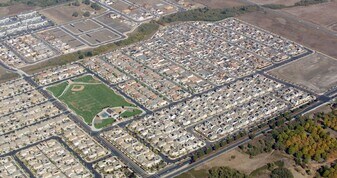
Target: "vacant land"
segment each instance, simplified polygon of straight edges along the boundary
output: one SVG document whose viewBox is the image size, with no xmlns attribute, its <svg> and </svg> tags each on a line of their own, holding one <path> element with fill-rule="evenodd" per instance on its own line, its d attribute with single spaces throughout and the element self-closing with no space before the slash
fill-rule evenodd
<svg viewBox="0 0 337 178">
<path fill-rule="evenodd" d="M 204 5 L 205 6 L 206 6 L 210 8 L 222 9 L 223 8 L 228 8 L 241 6 L 248 5 L 248 4 L 235 0 L 191 0 L 193 1 Z"/>
<path fill-rule="evenodd" d="M 90 5 L 86 5 L 81 3 L 79 6 L 77 6 L 66 4 L 45 9 L 40 11 L 41 14 L 52 20 L 57 24 L 63 24 L 71 21 L 78 20 L 84 18 L 83 14 L 86 12 L 90 12 L 90 14 L 95 16 L 98 15 L 102 14 L 105 10 L 106 9 L 102 8 L 101 9 L 97 11 L 90 7 Z M 73 15 L 76 11 L 78 14 L 78 16 L 77 17 Z"/>
<path fill-rule="evenodd" d="M 287 6 L 291 6 L 300 1 L 301 0 L 250 0 L 250 1 L 261 5 L 270 4 L 278 4 Z"/>
<path fill-rule="evenodd" d="M 331 28 L 329 29 L 335 30 L 337 30 L 333 28 L 337 22 L 337 2 L 333 1 L 332 2 L 324 3 L 319 4 L 315 5 L 300 7 L 296 7 L 284 9 L 283 11 L 287 12 L 300 18 L 320 25 L 324 27 Z"/>
<path fill-rule="evenodd" d="M 72 33 L 78 35 L 76 34 L 81 34 L 89 31 L 97 29 L 102 27 L 102 26 L 90 19 L 88 19 L 86 20 L 80 21 L 73 23 L 68 24 L 64 26 L 64 27 Z"/>
<path fill-rule="evenodd" d="M 38 36 L 43 38 L 43 39 L 47 41 L 50 40 L 56 39 L 60 40 L 65 43 L 69 45 L 71 48 L 78 49 L 84 48 L 86 47 L 82 42 L 77 39 L 76 39 L 67 33 L 62 30 L 63 29 L 57 28 L 53 28 L 55 29 L 50 29 L 40 32 L 37 33 Z"/>
<path fill-rule="evenodd" d="M 126 106 L 135 106 L 128 102 L 121 96 L 117 94 L 111 89 L 91 76 L 85 76 L 68 82 L 64 82 L 60 84 L 47 88 L 47 90 L 53 93 L 53 95 L 66 104 L 72 110 L 78 115 L 81 116 L 88 125 L 91 125 L 94 117 L 105 108 L 111 107 Z"/>
<path fill-rule="evenodd" d="M 0 0 L 0 18 L 4 16 L 13 15 L 24 12 L 34 10 L 36 10 L 42 7 L 45 7 L 63 3 L 65 2 L 72 1 L 70 0 Z"/>
<path fill-rule="evenodd" d="M 128 32 L 129 31 L 133 28 L 132 25 L 133 25 L 132 22 L 131 22 L 127 20 L 122 17 L 118 18 L 111 18 L 116 15 L 113 13 L 109 13 L 105 14 L 96 18 L 96 19 L 104 24 L 113 28 L 122 33 Z"/>
<path fill-rule="evenodd" d="M 19 76 L 18 74 L 7 71 L 7 70 L 0 66 L 0 83 L 13 79 L 19 77 Z"/>
<path fill-rule="evenodd" d="M 107 29 L 103 29 L 99 30 L 82 35 L 80 37 L 88 42 L 92 45 L 96 45 L 119 39 L 121 36 L 112 31 L 111 31 Z"/>
<path fill-rule="evenodd" d="M 0 18 L 6 16 L 13 15 L 23 12 L 34 10 L 35 10 L 39 7 L 33 6 L 29 6 L 25 4 L 17 3 L 13 3 L 15 4 L 8 5 L 10 6 L 0 7 Z"/>
<path fill-rule="evenodd" d="M 305 178 L 310 176 L 304 176 L 295 170 L 294 161 L 287 155 L 281 153 L 277 151 L 274 151 L 270 153 L 266 153 L 250 158 L 248 154 L 242 153 L 239 149 L 235 149 L 217 157 L 217 158 L 207 162 L 192 170 L 177 177 L 180 178 L 192 178 L 203 177 L 207 176 L 207 172 L 210 168 L 219 167 L 224 167 L 226 166 L 235 169 L 244 173 L 248 175 L 254 171 L 266 165 L 266 164 L 281 160 L 285 161 L 285 167 L 289 169 L 293 173 L 294 177 L 299 178 Z M 254 177 L 270 177 L 267 175 L 259 175 Z"/>
<path fill-rule="evenodd" d="M 319 94 L 321 94 L 327 91 L 331 88 L 337 85 L 337 60 L 326 56 L 320 53 L 316 53 L 303 58 L 284 66 L 271 71 L 269 73 L 283 80 L 288 81 L 309 89 Z"/>
<path fill-rule="evenodd" d="M 264 12 L 254 12 L 245 14 L 238 17 L 240 19 L 282 36 L 301 44 L 329 55 L 333 57 L 337 58 L 337 52 L 336 48 L 337 40 L 337 36 L 333 35 L 328 30 L 324 31 L 303 23 L 300 23 L 298 19 L 294 19 L 288 15 L 280 13 L 276 13 L 271 10 L 267 10 Z"/>
</svg>

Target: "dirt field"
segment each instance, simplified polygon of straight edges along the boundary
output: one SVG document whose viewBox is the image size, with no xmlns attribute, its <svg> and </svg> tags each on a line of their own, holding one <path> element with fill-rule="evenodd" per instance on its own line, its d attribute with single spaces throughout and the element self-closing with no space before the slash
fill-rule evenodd
<svg viewBox="0 0 337 178">
<path fill-rule="evenodd" d="M 82 4 L 79 6 L 69 6 L 69 4 L 65 4 L 65 5 L 56 6 L 54 7 L 45 9 L 40 11 L 40 13 L 44 15 L 48 18 L 52 20 L 57 24 L 63 24 L 71 21 L 80 19 L 84 18 L 83 15 L 83 13 L 87 11 L 91 13 L 91 16 L 96 16 L 101 14 L 107 10 L 102 7 L 101 10 L 97 11 L 96 11 L 89 6 Z M 78 17 L 75 17 L 71 15 L 75 12 L 77 12 L 79 13 Z"/>
<path fill-rule="evenodd" d="M 299 0 L 250 0 L 250 1 L 261 5 L 268 4 L 279 4 L 289 6 L 296 4 L 294 3 L 301 1 Z"/>
<path fill-rule="evenodd" d="M 68 34 L 62 30 L 58 28 L 53 28 L 55 29 L 51 29 L 37 33 L 37 35 L 47 41 L 48 41 L 55 38 L 60 40 L 65 43 L 66 43 L 71 47 L 75 49 L 84 48 L 85 48 L 85 45 L 81 42 Z"/>
<path fill-rule="evenodd" d="M 19 3 L 15 3 L 17 4 L 6 7 L 0 7 L 0 18 L 6 16 L 18 14 L 18 13 L 27 11 L 34 10 L 38 9 L 38 7 L 29 6 L 24 4 Z"/>
<path fill-rule="evenodd" d="M 324 27 L 330 28 L 332 30 L 337 30 L 333 28 L 336 23 L 337 25 L 337 3 L 336 1 L 334 2 L 324 3 L 310 6 L 302 7 L 297 7 L 284 9 L 284 11 L 303 19 L 320 25 Z"/>
<path fill-rule="evenodd" d="M 94 32 L 88 33 L 80 36 L 80 37 L 88 42 L 92 45 L 97 45 L 101 43 L 103 43 L 114 40 L 116 40 L 121 37 L 120 36 L 114 32 L 107 29 L 101 29 L 103 30 L 98 30 Z"/>
<path fill-rule="evenodd" d="M 0 66 L 0 83 L 2 83 L 15 78 L 18 77 L 20 76 L 14 73 L 8 72 L 7 70 Z"/>
<path fill-rule="evenodd" d="M 136 25 L 131 22 L 132 21 L 126 20 L 126 19 L 122 17 L 116 18 L 114 19 L 109 16 L 114 16 L 114 13 L 109 13 L 105 14 L 96 18 L 96 19 L 102 23 L 111 27 L 119 31 L 119 32 L 123 33 L 127 32 L 131 30 L 133 25 Z"/>
<path fill-rule="evenodd" d="M 216 158 L 208 162 L 207 162 L 196 168 L 196 170 L 205 169 L 209 169 L 213 167 L 222 166 L 227 166 L 241 171 L 247 174 L 248 174 L 256 169 L 265 165 L 268 163 L 273 162 L 279 160 L 279 159 L 280 158 L 273 154 L 267 153 L 269 154 L 262 154 L 255 158 L 256 159 L 251 159 L 250 160 L 249 155 L 241 153 L 237 149 L 231 151 Z M 231 159 L 231 156 L 235 156 L 235 159 Z"/>
<path fill-rule="evenodd" d="M 240 2 L 236 0 L 191 0 L 193 1 L 204 5 L 210 8 L 227 8 L 240 6 L 247 5 L 247 4 Z"/>
<path fill-rule="evenodd" d="M 294 177 L 299 178 L 307 178 L 310 176 L 303 175 L 295 170 L 294 161 L 288 157 L 288 155 L 283 154 L 277 151 L 274 151 L 270 153 L 261 154 L 255 157 L 251 158 L 246 154 L 239 151 L 239 149 L 235 149 L 201 165 L 198 167 L 178 177 L 181 178 L 198 178 L 202 176 L 207 176 L 206 171 L 212 167 L 225 166 L 241 171 L 248 175 L 253 171 L 267 164 L 267 163 L 271 163 L 282 159 L 285 163 L 285 167 L 289 169 L 293 173 Z M 259 178 L 268 177 L 268 175 L 260 175 Z M 233 155 L 235 158 L 231 158 Z M 299 170 L 302 171 L 304 170 Z"/>
<path fill-rule="evenodd" d="M 101 29 L 103 30 L 98 30 L 94 32 L 88 33 L 80 36 L 80 37 L 88 42 L 92 45 L 97 45 L 101 43 L 104 43 L 109 41 L 116 40 L 120 38 L 120 36 L 112 31 L 111 31 L 107 29 Z"/>
<path fill-rule="evenodd" d="M 333 57 L 337 58 L 337 52 L 336 48 L 337 40 L 337 36 L 331 34 L 328 30 L 324 31 L 308 25 L 298 22 L 298 19 L 294 19 L 284 14 L 277 14 L 273 13 L 269 9 L 268 12 L 258 12 L 248 13 L 244 15 L 237 17 L 240 19 L 260 27 L 292 40 L 296 42 L 329 55 Z"/>
<path fill-rule="evenodd" d="M 337 85 L 337 60 L 326 56 L 321 54 L 316 53 L 307 57 L 303 58 L 284 66 L 271 71 L 269 73 L 283 80 L 291 82 L 299 85 L 305 88 L 307 88 L 319 94 L 321 94 L 327 91 L 331 88 Z"/>
</svg>

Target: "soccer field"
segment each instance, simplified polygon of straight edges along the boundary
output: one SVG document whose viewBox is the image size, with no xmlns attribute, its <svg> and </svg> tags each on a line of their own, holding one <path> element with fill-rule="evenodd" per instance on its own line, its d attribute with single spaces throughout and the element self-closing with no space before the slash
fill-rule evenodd
<svg viewBox="0 0 337 178">
<path fill-rule="evenodd" d="M 107 108 L 127 106 L 135 107 L 136 106 L 128 102 L 121 96 L 117 94 L 110 88 L 99 81 L 95 79 L 91 76 L 85 76 L 74 80 L 70 82 L 64 82 L 54 86 L 47 88 L 48 91 L 52 92 L 55 97 L 66 104 L 72 110 L 77 114 L 82 117 L 87 124 L 91 125 L 94 117 L 104 109 Z M 132 114 L 126 113 L 128 117 L 131 117 L 137 115 L 142 112 L 139 111 Z"/>
</svg>

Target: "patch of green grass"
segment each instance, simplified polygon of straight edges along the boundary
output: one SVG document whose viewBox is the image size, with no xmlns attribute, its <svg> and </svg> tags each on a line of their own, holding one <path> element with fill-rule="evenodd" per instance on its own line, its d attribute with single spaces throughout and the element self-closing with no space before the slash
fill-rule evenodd
<svg viewBox="0 0 337 178">
<path fill-rule="evenodd" d="M 54 96 L 55 97 L 59 97 L 63 92 L 68 85 L 68 82 L 63 82 L 61 83 L 47 88 L 48 92 L 49 90 Z"/>
<path fill-rule="evenodd" d="M 71 0 L 12 0 L 9 2 L 16 2 L 23 3 L 30 6 L 34 6 L 45 7 L 51 6 L 63 3 L 73 1 Z"/>
<path fill-rule="evenodd" d="M 142 111 L 137 109 L 133 109 L 132 111 L 127 111 L 123 112 L 120 116 L 124 118 L 126 118 L 134 116 L 142 113 Z"/>
<path fill-rule="evenodd" d="M 289 7 L 288 6 L 280 4 L 266 4 L 261 6 L 272 9 L 281 9 Z"/>
<path fill-rule="evenodd" d="M 269 170 L 268 169 L 268 167 L 269 166 L 265 165 L 261 167 L 256 169 L 255 170 L 251 172 L 249 176 L 253 177 L 257 177 L 265 173 L 265 171 Z"/>
<path fill-rule="evenodd" d="M 61 101 L 68 105 L 68 107 L 72 110 L 78 115 L 82 117 L 87 124 L 91 125 L 93 118 L 100 112 L 105 108 L 112 107 L 126 106 L 130 106 L 134 107 L 134 105 L 128 102 L 121 96 L 117 94 L 111 89 L 105 85 L 101 83 L 95 84 L 89 84 L 87 85 L 83 84 L 84 86 L 83 90 L 79 91 L 71 91 L 71 88 L 75 85 L 80 85 L 75 83 L 76 84 L 72 84 L 69 88 L 62 96 L 58 97 Z M 54 94 L 54 96 L 59 96 L 62 89 L 67 85 L 63 84 L 60 86 L 55 86 L 55 88 L 50 87 L 46 89 Z M 100 81 L 94 80 L 98 82 Z M 89 78 L 84 78 L 87 79 Z"/>
<path fill-rule="evenodd" d="M 104 127 L 110 125 L 115 122 L 115 119 L 111 118 L 109 118 L 102 120 L 102 122 L 101 123 L 97 123 L 93 126 L 95 126 L 95 128 L 99 129 Z"/>
<path fill-rule="evenodd" d="M 100 82 L 96 80 L 92 77 L 94 76 L 89 75 L 85 75 L 85 76 L 80 77 L 73 80 L 73 82 L 77 82 L 88 83 L 98 83 Z"/>
</svg>

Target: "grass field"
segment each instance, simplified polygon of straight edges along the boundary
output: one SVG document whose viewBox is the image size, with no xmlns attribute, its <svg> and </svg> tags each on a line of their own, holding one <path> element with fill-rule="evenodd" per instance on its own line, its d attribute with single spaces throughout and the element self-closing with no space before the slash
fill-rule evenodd
<svg viewBox="0 0 337 178">
<path fill-rule="evenodd" d="M 115 122 L 115 119 L 111 118 L 107 118 L 109 119 L 105 119 L 101 121 L 103 122 L 99 123 L 95 123 L 95 128 L 100 129 L 108 125 L 110 125 Z"/>
<path fill-rule="evenodd" d="M 57 85 L 52 86 L 46 89 L 49 91 L 56 97 L 61 101 L 68 105 L 68 107 L 72 110 L 77 114 L 82 117 L 87 124 L 92 125 L 93 118 L 100 112 L 105 108 L 113 107 L 126 106 L 131 106 L 135 107 L 134 105 L 128 102 L 121 96 L 115 93 L 115 92 L 105 85 L 91 76 L 87 75 L 76 79 L 70 82 L 64 82 Z M 126 117 L 131 117 L 140 113 L 137 109 L 133 112 L 124 113 Z M 103 122 L 101 127 L 111 124 L 115 120 L 108 119 L 107 121 Z M 78 86 L 82 86 L 80 85 L 84 86 L 82 90 L 78 91 L 71 90 L 75 87 L 78 89 Z"/>
<path fill-rule="evenodd" d="M 52 94 L 55 96 L 53 97 L 59 97 L 68 85 L 68 82 L 65 82 L 58 84 L 54 86 L 48 88 L 49 91 L 53 93 Z"/>
<path fill-rule="evenodd" d="M 140 110 L 135 109 L 131 111 L 126 111 L 120 115 L 121 117 L 126 118 L 141 114 L 143 112 Z"/>
</svg>

